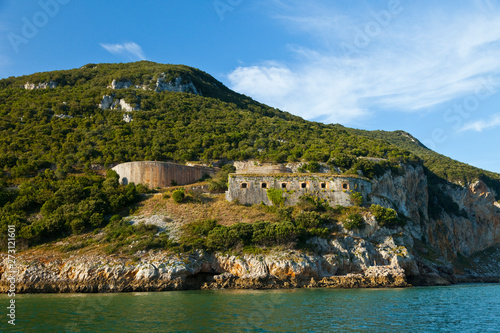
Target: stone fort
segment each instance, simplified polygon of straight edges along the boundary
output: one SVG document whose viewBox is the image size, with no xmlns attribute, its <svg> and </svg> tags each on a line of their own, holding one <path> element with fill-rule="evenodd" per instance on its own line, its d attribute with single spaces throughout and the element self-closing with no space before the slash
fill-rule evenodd
<svg viewBox="0 0 500 333">
<path fill-rule="evenodd" d="M 269 189 L 280 190 L 285 200 L 284 204 L 288 206 L 296 205 L 300 200 L 301 196 L 307 194 L 315 196 L 325 200 L 332 206 L 338 205 L 347 206 L 352 205 L 350 198 L 351 192 L 359 192 L 365 200 L 372 190 L 372 184 L 369 179 L 356 175 L 341 175 L 327 172 L 319 173 L 305 173 L 297 172 L 297 165 L 272 164 L 247 161 L 245 162 L 235 162 L 236 172 L 229 175 L 228 188 L 225 195 L 227 200 L 231 202 L 237 201 L 241 204 L 260 204 L 273 205 L 267 194 Z M 189 166 L 169 162 L 146 161 L 142 162 L 130 162 L 120 164 L 112 168 L 119 174 L 121 184 L 136 183 L 147 184 L 150 188 L 167 187 L 174 185 L 186 185 L 198 182 L 202 178 L 206 176 L 213 176 L 221 169 L 202 166 Z"/>
<path fill-rule="evenodd" d="M 325 200 L 332 206 L 338 205 L 347 206 L 351 206 L 350 194 L 353 192 L 359 192 L 365 200 L 372 190 L 372 184 L 370 180 L 364 177 L 353 175 L 342 175 L 330 173 L 299 173 L 293 172 L 294 167 L 282 165 L 258 165 L 252 166 L 247 163 L 243 168 L 237 166 L 237 173 L 229 175 L 228 186 L 228 191 L 226 191 L 226 199 L 231 202 L 235 201 L 241 204 L 258 204 L 263 203 L 267 205 L 273 205 L 267 194 L 269 189 L 273 189 L 280 190 L 285 199 L 284 203 L 287 207 L 295 205 L 300 201 L 300 197 L 306 194 L 312 195 Z"/>
<path fill-rule="evenodd" d="M 119 164 L 111 169 L 116 171 L 120 178 L 120 183 L 125 185 L 129 183 L 142 184 L 147 185 L 151 188 L 161 188 L 176 185 L 185 185 L 194 183 L 206 176 L 214 176 L 220 169 L 202 166 L 189 166 L 168 162 L 146 161 L 140 162 L 131 162 Z"/>
</svg>

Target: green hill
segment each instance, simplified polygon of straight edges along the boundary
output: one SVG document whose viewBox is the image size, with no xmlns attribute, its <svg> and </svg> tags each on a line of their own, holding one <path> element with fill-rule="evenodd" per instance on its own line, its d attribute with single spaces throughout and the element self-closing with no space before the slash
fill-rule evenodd
<svg viewBox="0 0 500 333">
<path fill-rule="evenodd" d="M 203 161 L 256 159 L 273 162 L 302 161 L 331 163 L 350 173 L 360 170 L 370 178 L 390 169 L 397 170 L 400 163 L 425 164 L 430 180 L 466 182 L 481 178 L 500 194 L 500 175 L 484 171 L 447 158 L 423 147 L 402 132 L 363 131 L 308 121 L 257 102 L 246 96 L 233 92 L 208 74 L 194 68 L 141 61 L 127 64 L 89 64 L 77 69 L 42 73 L 0 80 L 0 231 L 4 235 L 7 224 L 17 224 L 22 239 L 39 241 L 69 233 L 76 233 L 106 224 L 111 216 L 137 200 L 143 188 L 134 186 L 120 187 L 112 174 L 105 180 L 91 171 L 94 164 L 107 167 L 111 164 L 137 160 L 186 161 Z M 158 80 L 179 90 L 182 85 L 188 92 L 157 91 Z M 109 87 L 113 81 L 125 83 L 126 88 L 114 89 Z M 116 104 L 114 109 L 102 102 L 104 96 Z M 379 163 L 357 157 L 374 157 L 382 159 Z M 139 110 L 125 113 L 124 104 Z"/>
</svg>

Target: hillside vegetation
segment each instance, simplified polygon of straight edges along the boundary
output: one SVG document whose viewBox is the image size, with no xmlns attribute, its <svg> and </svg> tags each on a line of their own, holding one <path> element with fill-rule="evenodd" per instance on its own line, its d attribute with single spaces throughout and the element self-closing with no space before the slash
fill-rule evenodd
<svg viewBox="0 0 500 333">
<path fill-rule="evenodd" d="M 107 225 L 114 214 L 128 215 L 128 207 L 139 200 L 146 189 L 132 184 L 127 187 L 118 186 L 114 173 L 109 173 L 105 179 L 94 171 L 96 165 L 107 167 L 115 163 L 142 160 L 176 161 L 201 161 L 209 164 L 217 160 L 239 160 L 254 159 L 270 162 L 304 161 L 330 163 L 351 174 L 361 170 L 365 176 L 372 177 L 389 170 L 397 171 L 400 163 L 424 164 L 428 170 L 428 176 L 442 181 L 449 180 L 466 182 L 481 178 L 500 193 L 500 176 L 456 162 L 413 143 L 398 133 L 358 131 L 337 125 L 329 125 L 308 121 L 257 102 L 243 95 L 235 93 L 206 73 L 186 66 L 166 65 L 144 61 L 130 64 L 89 64 L 77 69 L 42 73 L 0 80 L 0 226 L 0 234 L 5 235 L 7 224 L 15 224 L 20 232 L 19 237 L 31 244 L 74 233 L 79 233 Z M 105 95 L 124 100 L 140 109 L 130 113 L 133 120 L 128 123 L 123 120 L 122 110 L 102 110 L 99 105 Z M 160 77 L 167 82 L 174 82 L 179 78 L 184 83 L 192 83 L 201 94 L 155 91 L 156 82 Z M 55 82 L 58 87 L 28 90 L 23 87 L 28 82 L 34 84 Z M 113 80 L 132 82 L 132 87 L 125 89 L 108 88 Z M 373 157 L 381 159 L 378 163 L 361 157 Z"/>
</svg>

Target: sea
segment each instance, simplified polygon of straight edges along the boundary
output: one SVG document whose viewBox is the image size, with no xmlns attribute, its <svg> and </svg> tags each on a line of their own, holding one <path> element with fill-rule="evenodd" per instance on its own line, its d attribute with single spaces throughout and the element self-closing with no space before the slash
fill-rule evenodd
<svg viewBox="0 0 500 333">
<path fill-rule="evenodd" d="M 0 295 L 2 314 L 0 332 L 228 332 L 500 332 L 500 284 L 465 284 L 440 287 L 419 287 L 399 289 L 306 289 L 257 291 L 249 290 L 185 291 L 142 293 L 90 294 L 28 294 L 15 296 L 15 326 L 8 323 L 7 308 L 11 298 L 6 295 Z"/>
</svg>

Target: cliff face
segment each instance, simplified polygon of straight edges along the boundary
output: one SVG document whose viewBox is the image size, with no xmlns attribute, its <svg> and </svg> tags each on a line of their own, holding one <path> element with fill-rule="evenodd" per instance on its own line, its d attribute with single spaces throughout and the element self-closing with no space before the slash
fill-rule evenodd
<svg viewBox="0 0 500 333">
<path fill-rule="evenodd" d="M 447 197 L 455 203 L 457 208 L 455 212 L 447 212 L 443 208 L 439 214 L 430 217 L 429 212 L 429 202 L 435 199 L 429 195 L 428 182 L 427 178 L 422 167 L 403 166 L 403 172 L 399 175 L 387 173 L 374 181 L 372 199 L 373 203 L 392 208 L 407 219 L 404 235 L 405 244 L 410 248 L 420 269 L 419 275 L 442 276 L 452 280 L 460 269 L 456 264 L 456 260 L 480 255 L 481 251 L 498 246 L 500 242 L 500 206 L 495 200 L 496 193 L 480 180 L 464 187 L 449 183 L 440 185 L 440 195 Z M 485 271 L 480 265 L 469 262 L 468 274 L 472 277 L 487 276 L 500 276 L 500 268 Z M 428 260 L 430 250 L 432 254 L 432 260 Z M 414 244 L 416 239 L 419 244 Z"/>
<path fill-rule="evenodd" d="M 334 255 L 309 255 L 292 251 L 261 255 L 252 255 L 236 256 L 225 254 L 198 252 L 192 254 L 174 255 L 166 253 L 153 253 L 131 258 L 99 255 L 63 258 L 59 256 L 25 256 L 18 258 L 17 265 L 19 272 L 16 277 L 17 292 L 105 292 L 232 288 L 243 289 L 251 288 L 255 289 L 309 287 L 402 287 L 407 286 L 403 269 L 399 265 L 397 260 L 387 259 L 390 264 L 364 269 L 364 263 L 347 252 L 345 257 L 338 257 Z M 0 281 L 0 292 L 7 292 L 11 283 L 4 273 Z M 358 273 L 343 275 L 334 275 L 339 269 L 350 270 L 351 265 Z M 8 261 L 3 257 L 2 267 L 6 267 Z"/>
<path fill-rule="evenodd" d="M 449 195 L 459 207 L 461 211 L 465 212 L 466 217 L 447 214 L 442 214 L 438 219 L 431 219 L 427 225 L 425 231 L 428 236 L 430 242 L 443 253 L 446 258 L 451 259 L 459 253 L 463 255 L 468 256 L 500 243 L 500 209 L 495 200 L 495 192 L 490 190 L 482 181 L 478 181 L 465 187 L 460 187 L 448 185 L 442 188 L 443 192 Z"/>
<path fill-rule="evenodd" d="M 373 181 L 368 203 L 394 208 L 407 222 L 404 227 L 388 228 L 380 226 L 371 212 L 362 213 L 367 226 L 360 230 L 342 230 L 332 239 L 314 238 L 308 241 L 317 254 L 307 254 L 297 251 L 283 251 L 266 254 L 249 254 L 238 256 L 221 253 L 209 253 L 200 251 L 189 254 L 173 254 L 165 252 L 138 253 L 128 256 L 85 254 L 69 256 L 57 255 L 49 256 L 27 252 L 17 258 L 16 268 L 20 271 L 15 277 L 18 292 L 85 292 L 241 288 L 343 287 L 400 287 L 415 284 L 446 284 L 458 281 L 500 281 L 500 208 L 495 199 L 495 193 L 480 181 L 464 187 L 448 184 L 441 185 L 441 192 L 458 205 L 457 214 L 441 211 L 437 218 L 429 216 L 429 204 L 433 199 L 429 194 L 427 178 L 422 166 L 405 166 L 396 174 L 389 172 Z M 0 292 L 6 292 L 11 284 L 6 274 L 2 274 L 0 281 Z M 1 274 L 9 264 L 4 253 L 0 265 Z"/>
</svg>

